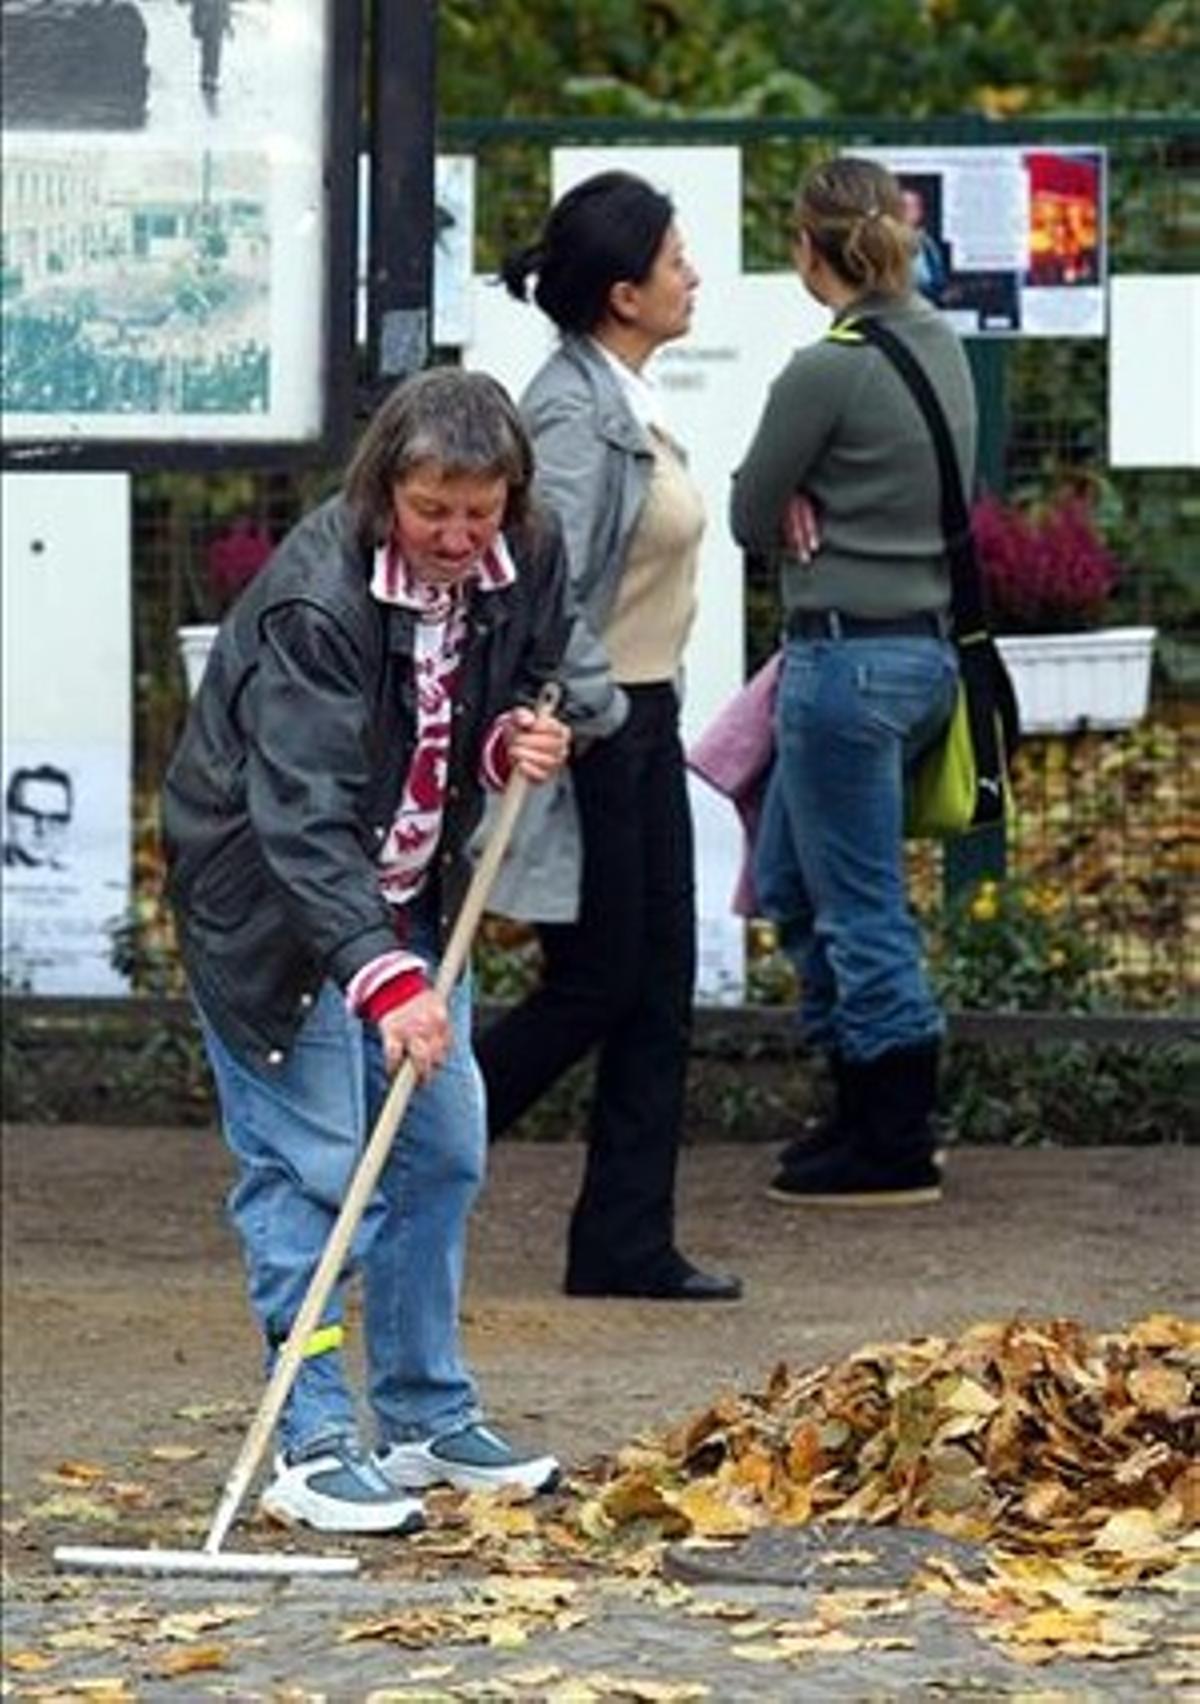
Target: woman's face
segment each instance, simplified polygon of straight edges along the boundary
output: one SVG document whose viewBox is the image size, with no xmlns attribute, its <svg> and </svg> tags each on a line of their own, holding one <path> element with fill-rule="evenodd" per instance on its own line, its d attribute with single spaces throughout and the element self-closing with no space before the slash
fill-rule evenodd
<svg viewBox="0 0 1200 1704">
<path fill-rule="evenodd" d="M 488 475 L 448 474 L 435 464 L 419 464 L 393 487 L 394 542 L 416 578 L 437 585 L 455 585 L 466 578 L 497 539 L 503 521 L 509 493 L 507 478 Z"/>
<path fill-rule="evenodd" d="M 618 304 L 620 317 L 640 331 L 656 346 L 685 335 L 690 328 L 696 292 L 701 281 L 687 255 L 682 237 L 673 221 L 667 228 L 648 276 L 639 284 L 629 283 L 616 286 L 621 295 Z"/>
</svg>

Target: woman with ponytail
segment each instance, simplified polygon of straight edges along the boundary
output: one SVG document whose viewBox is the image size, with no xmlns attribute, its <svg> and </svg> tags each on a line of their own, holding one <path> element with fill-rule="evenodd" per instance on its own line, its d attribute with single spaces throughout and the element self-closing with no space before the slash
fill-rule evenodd
<svg viewBox="0 0 1200 1704">
<path fill-rule="evenodd" d="M 904 380 L 879 348 L 853 333 L 856 320 L 876 319 L 903 343 L 924 371 L 946 416 L 965 491 L 972 489 L 977 414 L 971 378 L 958 338 L 936 309 L 912 289 L 913 235 L 897 180 L 875 161 L 846 156 L 821 165 L 802 185 L 795 207 L 794 254 L 802 283 L 834 316 L 827 337 L 794 355 L 772 386 L 756 435 L 734 481 L 731 528 L 744 549 L 776 559 L 787 635 L 776 712 L 777 760 L 761 820 L 755 875 L 760 903 L 802 973 L 802 1027 L 810 1045 L 828 1054 L 836 1093 L 834 1114 L 814 1137 L 788 1147 L 770 1193 L 787 1202 L 825 1205 L 898 1204 L 933 1200 L 941 1191 L 932 1124 L 942 1019 L 923 972 L 920 937 L 907 900 L 902 836 L 904 773 L 944 728 L 954 703 L 958 666 L 949 634 L 950 575 L 941 520 L 939 468 L 931 434 Z"/>
<path fill-rule="evenodd" d="M 738 1280 L 700 1271 L 675 1246 L 674 1195 L 695 970 L 693 845 L 679 726 L 679 668 L 693 617 L 703 506 L 646 367 L 651 355 L 688 331 L 698 278 L 687 257 L 670 200 L 636 175 L 610 170 L 582 182 L 558 200 L 537 240 L 507 260 L 501 275 L 510 292 L 523 301 L 532 277 L 534 301 L 561 333 L 558 347 L 533 379 L 520 404 L 535 450 L 537 494 L 561 516 L 578 614 L 562 674 L 577 726 L 574 756 L 562 785 L 529 811 L 493 895 L 494 910 L 537 923 L 544 970 L 540 987 L 480 1037 L 477 1050 L 487 1089 L 490 1133 L 500 1135 L 576 1062 L 596 1052 L 584 1181 L 570 1224 L 565 1289 L 576 1296 L 623 1295 L 694 1301 L 731 1300 L 741 1292 Z"/>
</svg>

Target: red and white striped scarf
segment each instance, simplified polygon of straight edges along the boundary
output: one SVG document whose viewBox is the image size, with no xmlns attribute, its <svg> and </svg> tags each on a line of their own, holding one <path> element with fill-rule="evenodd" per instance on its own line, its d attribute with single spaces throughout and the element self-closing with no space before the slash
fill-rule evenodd
<svg viewBox="0 0 1200 1704">
<path fill-rule="evenodd" d="M 420 892 L 440 838 L 449 771 L 455 690 L 460 673 L 467 622 L 464 586 L 443 589 L 418 580 L 391 546 L 376 551 L 371 582 L 371 594 L 382 603 L 412 609 L 416 616 L 413 660 L 417 717 L 413 751 L 397 811 L 377 860 L 381 893 L 394 911 L 399 939 L 403 941 L 403 907 Z M 400 946 L 363 966 L 349 982 L 345 999 L 349 1010 L 374 1017 L 423 986 L 424 961 L 418 955 Z M 472 579 L 486 593 L 513 584 L 517 571 L 502 536 L 476 566 Z M 489 769 L 487 749 L 482 764 Z"/>
<path fill-rule="evenodd" d="M 440 836 L 449 769 L 455 688 L 459 675 L 467 626 L 464 592 L 469 581 L 455 587 L 434 586 L 417 578 L 392 546 L 383 546 L 376 552 L 370 592 L 379 601 L 412 610 L 416 616 L 413 660 L 417 722 L 413 751 L 398 810 L 378 857 L 381 891 L 391 906 L 403 906 L 419 892 Z M 484 593 L 513 584 L 516 571 L 502 536 L 480 561 L 471 578 Z"/>
</svg>

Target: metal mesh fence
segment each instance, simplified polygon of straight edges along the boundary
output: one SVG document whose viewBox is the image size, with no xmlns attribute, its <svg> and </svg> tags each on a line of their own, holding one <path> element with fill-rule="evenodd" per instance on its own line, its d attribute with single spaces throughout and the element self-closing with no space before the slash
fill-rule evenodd
<svg viewBox="0 0 1200 1704">
<path fill-rule="evenodd" d="M 1068 734 L 1028 740 L 1018 762 L 1020 814 L 1008 847 L 1008 871 L 1043 894 L 1053 892 L 1071 924 L 1093 945 L 1111 995 L 1125 1006 L 1178 1006 L 1194 998 L 1200 978 L 1200 818 L 1194 785 L 1200 741 L 1200 493 L 1194 473 L 1113 469 L 1108 465 L 1107 346 L 1103 338 L 1008 342 L 1001 357 L 1005 412 L 1000 488 L 1012 494 L 1046 494 L 1068 481 L 1084 482 L 1096 498 L 1109 544 L 1127 567 L 1110 619 L 1155 626 L 1157 639 L 1150 715 L 1129 732 Z M 153 896 L 160 878 L 155 797 L 187 703 L 175 638 L 178 626 L 217 619 L 264 540 L 277 539 L 337 477 L 337 470 L 261 473 L 250 469 L 207 476 L 159 473 L 134 478 L 139 890 Z M 450 123 L 440 142 L 446 152 L 471 152 L 476 160 L 477 270 L 492 272 L 505 249 L 528 241 L 548 205 L 551 148 L 565 143 L 629 144 L 723 142 L 743 149 L 743 254 L 752 271 L 788 267 L 788 213 L 795 182 L 812 160 L 848 147 L 997 141 L 995 130 L 962 123 L 838 125 L 830 122 L 759 121 L 639 124 L 613 121 Z M 1200 272 L 1200 125 L 1133 120 L 1005 128 L 1004 142 L 1084 142 L 1107 147 L 1110 272 Z M 774 586 L 747 568 L 748 668 L 772 649 L 778 624 Z M 936 910 L 942 886 L 938 852 L 923 847 L 912 860 L 918 904 Z"/>
</svg>

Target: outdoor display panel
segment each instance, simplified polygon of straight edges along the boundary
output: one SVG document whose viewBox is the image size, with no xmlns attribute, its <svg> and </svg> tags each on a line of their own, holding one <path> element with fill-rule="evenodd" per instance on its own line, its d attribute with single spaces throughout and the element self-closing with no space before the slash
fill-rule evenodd
<svg viewBox="0 0 1200 1704">
<path fill-rule="evenodd" d="M 129 479 L 118 473 L 66 473 L 5 474 L 0 481 L 0 709 L 3 859 L 0 874 L 0 982 L 9 994 L 112 996 L 128 991 L 125 977 L 114 965 L 114 930 L 126 916 L 130 892 L 132 689 Z"/>
<path fill-rule="evenodd" d="M 0 0 L 4 122 L 0 183 L 3 200 L 1 404 L 7 467 L 97 467 L 227 459 L 253 449 L 318 450 L 348 422 L 353 372 L 353 294 L 333 281 L 352 276 L 360 7 L 327 0 L 135 0 Z"/>
<path fill-rule="evenodd" d="M 1017 146 L 861 149 L 894 171 L 904 194 L 906 215 L 918 234 L 915 272 L 917 285 L 965 336 L 1104 336 L 1106 329 L 1106 152 L 1098 147 Z"/>
</svg>

